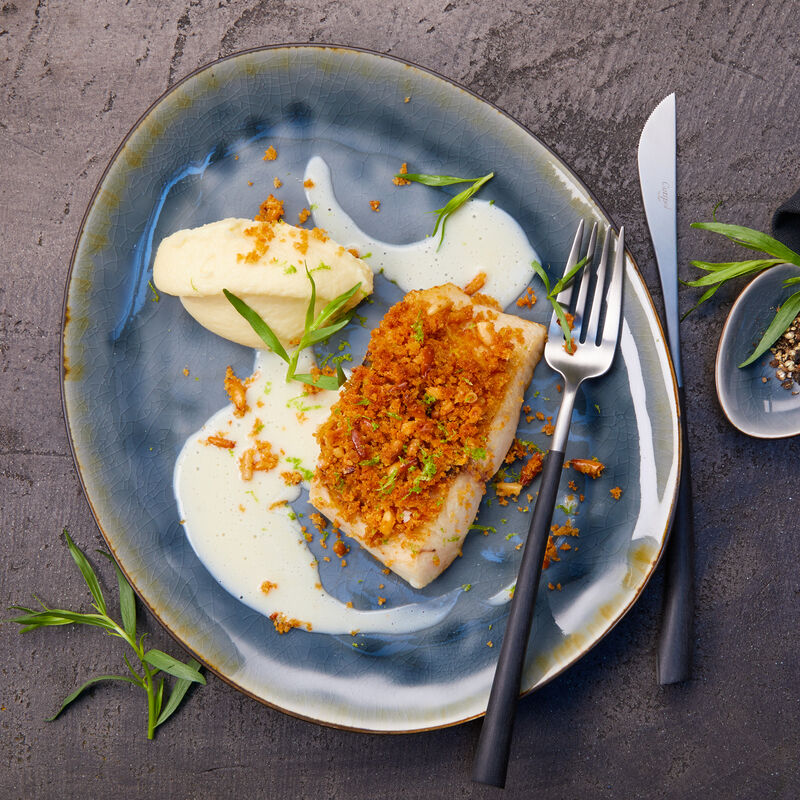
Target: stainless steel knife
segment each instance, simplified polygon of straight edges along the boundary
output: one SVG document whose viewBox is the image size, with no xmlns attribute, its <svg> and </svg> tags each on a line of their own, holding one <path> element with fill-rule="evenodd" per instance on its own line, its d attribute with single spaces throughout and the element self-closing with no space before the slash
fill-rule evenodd
<svg viewBox="0 0 800 800">
<path fill-rule="evenodd" d="M 665 572 L 664 607 L 657 653 L 657 678 L 660 684 L 676 683 L 689 679 L 693 646 L 694 575 L 693 561 L 694 541 L 690 466 L 688 448 L 685 402 L 681 364 L 679 326 L 676 203 L 676 102 L 674 93 L 664 98 L 650 115 L 641 134 L 638 152 L 638 163 L 641 191 L 650 233 L 656 255 L 664 302 L 669 345 L 677 381 L 681 427 L 681 468 L 678 501 L 667 546 Z"/>
</svg>

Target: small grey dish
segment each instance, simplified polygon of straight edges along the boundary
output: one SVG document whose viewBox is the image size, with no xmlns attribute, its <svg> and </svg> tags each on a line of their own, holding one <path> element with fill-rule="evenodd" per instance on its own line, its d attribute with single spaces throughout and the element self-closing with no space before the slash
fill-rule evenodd
<svg viewBox="0 0 800 800">
<path fill-rule="evenodd" d="M 715 377 L 717 393 L 722 410 L 733 426 L 749 436 L 767 439 L 782 438 L 800 434 L 800 386 L 786 390 L 775 376 L 775 369 L 769 365 L 773 357 L 769 351 L 747 367 L 739 370 L 738 365 L 748 357 L 768 326 L 778 306 L 797 290 L 797 286 L 783 286 L 785 280 L 800 275 L 800 267 L 784 264 L 769 269 L 753 280 L 738 297 L 729 314 L 722 332 L 716 358 Z"/>
</svg>

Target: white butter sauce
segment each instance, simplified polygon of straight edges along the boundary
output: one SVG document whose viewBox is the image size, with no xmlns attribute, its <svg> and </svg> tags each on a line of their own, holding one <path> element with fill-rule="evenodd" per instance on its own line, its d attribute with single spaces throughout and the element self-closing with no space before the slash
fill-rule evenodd
<svg viewBox="0 0 800 800">
<path fill-rule="evenodd" d="M 395 608 L 367 611 L 350 608 L 323 589 L 315 559 L 288 504 L 300 496 L 300 485 L 287 486 L 280 473 L 315 469 L 319 449 L 312 433 L 327 417 L 338 393 L 328 390 L 306 398 L 299 383 L 285 381 L 286 364 L 269 351 L 256 351 L 255 378 L 247 390 L 248 413 L 236 418 L 230 405 L 217 412 L 186 442 L 175 464 L 174 487 L 187 536 L 201 561 L 224 588 L 247 605 L 265 615 L 277 612 L 311 625 L 313 631 L 341 635 L 357 629 L 363 633 L 407 633 L 430 627 L 443 620 L 457 600 L 460 591 Z M 329 169 L 320 157 L 311 158 L 304 176 L 315 184 L 306 190 L 315 223 L 343 245 L 373 252 L 369 263 L 408 292 L 449 282 L 464 286 L 482 270 L 488 277 L 483 291 L 496 297 L 504 307 L 510 304 L 526 287 L 531 276 L 530 262 L 537 257 L 519 226 L 506 212 L 486 202 L 472 199 L 450 218 L 444 243 L 437 252 L 438 236 L 407 245 L 392 245 L 371 238 L 361 231 L 335 200 Z M 241 479 L 238 457 L 255 442 L 251 432 L 260 425 L 256 438 L 269 442 L 281 461 L 272 471 L 255 473 L 249 482 Z M 237 444 L 232 450 L 205 443 L 209 436 L 219 433 Z M 298 372 L 307 372 L 312 365 L 312 354 L 304 352 Z M 265 580 L 277 585 L 266 593 L 260 589 Z M 307 519 L 303 521 L 316 539 L 320 535 Z"/>
</svg>

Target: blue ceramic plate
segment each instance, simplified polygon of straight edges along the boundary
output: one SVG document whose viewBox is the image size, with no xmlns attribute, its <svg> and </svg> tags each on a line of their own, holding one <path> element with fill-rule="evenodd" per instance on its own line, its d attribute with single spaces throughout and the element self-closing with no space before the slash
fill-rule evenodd
<svg viewBox="0 0 800 800">
<path fill-rule="evenodd" d="M 252 217 L 279 174 L 289 220 L 303 207 L 302 172 L 311 155 L 322 155 L 331 167 L 340 202 L 363 230 L 389 242 L 414 242 L 430 232 L 432 218 L 423 212 L 442 204 L 443 191 L 415 185 L 394 193 L 390 178 L 402 161 L 423 172 L 468 175 L 497 174 L 481 193 L 518 219 L 545 264 L 561 271 L 579 218 L 605 222 L 607 217 L 577 177 L 551 151 L 509 116 L 465 90 L 423 69 L 374 53 L 330 47 L 286 46 L 241 53 L 201 69 L 170 90 L 140 120 L 112 159 L 89 207 L 77 241 L 67 289 L 63 343 L 64 402 L 76 463 L 96 520 L 125 573 L 155 616 L 210 669 L 249 695 L 295 715 L 326 724 L 375 731 L 411 731 L 455 724 L 484 713 L 498 649 L 509 607 L 489 600 L 513 580 L 530 513 L 485 502 L 479 520 L 497 533 L 470 533 L 461 559 L 421 594 L 431 598 L 470 583 L 443 623 L 415 635 L 366 636 L 358 649 L 345 637 L 295 631 L 280 637 L 269 621 L 224 591 L 197 559 L 180 526 L 172 486 L 174 460 L 186 438 L 226 401 L 221 382 L 226 364 L 247 375 L 254 354 L 201 329 L 171 296 L 156 301 L 148 284 L 155 247 L 167 233 L 230 216 Z M 609 375 L 587 384 L 578 402 L 567 456 L 597 456 L 608 468 L 596 482 L 565 470 L 586 498 L 572 517 L 581 534 L 544 575 L 523 684 L 526 691 L 545 683 L 580 657 L 614 625 L 637 598 L 660 556 L 672 511 L 679 471 L 679 433 L 675 387 L 664 338 L 641 274 L 628 259 L 621 353 Z M 382 575 L 378 563 L 354 553 L 350 567 L 321 573 L 328 592 L 367 608 L 376 601 L 379 582 L 390 605 L 417 596 L 403 581 Z M 559 400 L 556 375 L 541 363 L 526 399 L 533 411 L 555 416 Z M 547 448 L 541 420 L 522 424 L 521 434 Z M 541 322 L 550 318 L 546 304 L 540 301 L 528 314 Z M 380 279 L 376 293 L 388 302 L 395 287 Z M 269 143 L 278 149 L 279 161 L 261 160 Z M 380 215 L 370 212 L 367 199 L 384 199 Z M 624 491 L 618 501 L 609 492 L 617 485 Z"/>
<path fill-rule="evenodd" d="M 795 286 L 784 287 L 784 280 L 800 275 L 800 267 L 785 263 L 769 269 L 750 282 L 737 299 L 730 311 L 721 335 L 715 369 L 717 393 L 723 411 L 732 425 L 744 433 L 757 438 L 780 438 L 800 434 L 800 395 L 796 383 L 793 390 L 784 389 L 769 364 L 773 357 L 770 351 L 744 369 L 737 368 L 750 354 L 773 318 L 777 307 L 799 288 Z"/>
</svg>

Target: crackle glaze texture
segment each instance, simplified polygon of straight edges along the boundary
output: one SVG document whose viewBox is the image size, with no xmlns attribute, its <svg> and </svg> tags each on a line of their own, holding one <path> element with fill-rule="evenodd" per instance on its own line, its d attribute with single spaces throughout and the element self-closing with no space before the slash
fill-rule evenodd
<svg viewBox="0 0 800 800">
<path fill-rule="evenodd" d="M 190 549 L 171 490 L 173 465 L 184 440 L 220 406 L 219 381 L 227 364 L 247 375 L 253 353 L 201 330 L 173 297 L 155 298 L 150 286 L 153 250 L 165 235 L 227 216 L 252 217 L 278 174 L 289 218 L 301 210 L 304 166 L 313 154 L 326 159 L 345 210 L 380 239 L 401 242 L 422 239 L 430 226 L 426 212 L 445 202 L 423 186 L 396 188 L 390 182 L 399 157 L 428 173 L 498 174 L 484 196 L 517 218 L 545 264 L 563 265 L 579 219 L 604 219 L 586 191 L 551 153 L 508 117 L 436 76 L 387 57 L 335 48 L 295 47 L 254 51 L 219 61 L 175 87 L 146 115 L 118 152 L 95 196 L 78 241 L 66 301 L 64 398 L 76 460 L 93 512 L 114 554 L 152 612 L 203 662 L 254 697 L 314 721 L 360 729 L 397 732 L 449 725 L 483 713 L 498 650 L 508 606 L 492 599 L 513 583 L 533 504 L 526 497 L 502 507 L 489 491 L 477 518 L 491 533 L 472 532 L 457 563 L 425 591 L 415 592 L 359 549 L 350 552 L 345 570 L 318 547 L 308 552 L 321 563 L 320 579 L 328 592 L 361 608 L 377 608 L 379 594 L 392 606 L 432 599 L 454 605 L 442 623 L 414 634 L 337 636 L 299 632 L 279 636 L 269 620 L 224 591 Z M 678 427 L 674 386 L 660 329 L 640 277 L 629 264 L 620 357 L 608 375 L 583 387 L 566 457 L 599 458 L 607 467 L 600 482 L 566 471 L 562 480 L 563 503 L 554 524 L 573 518 L 581 536 L 549 569 L 542 586 L 522 690 L 537 687 L 574 661 L 607 631 L 636 599 L 659 557 L 671 514 L 678 473 Z M 354 322 L 320 349 L 319 355 L 346 353 L 359 364 L 371 330 L 402 293 L 380 274 L 363 327 Z M 542 423 L 559 409 L 558 376 L 542 364 L 524 399 L 534 415 L 518 429 L 521 437 L 547 449 Z M 550 307 L 541 302 L 528 312 L 541 323 L 549 321 Z M 291 508 L 306 518 L 312 511 L 304 494 Z M 379 216 L 371 212 L 368 199 L 385 196 Z M 262 159 L 269 145 L 279 154 L 273 162 Z M 608 491 L 623 486 L 619 501 Z"/>
<path fill-rule="evenodd" d="M 657 275 L 638 191 L 635 150 L 642 125 L 657 101 L 673 90 L 678 98 L 678 208 L 680 277 L 694 277 L 690 259 L 723 261 L 742 256 L 724 241 L 688 227 L 691 221 L 709 219 L 718 200 L 717 218 L 767 230 L 773 209 L 797 189 L 800 152 L 796 112 L 800 84 L 796 8 L 791 0 L 609 3 L 414 0 L 369 7 L 355 0 L 321 3 L 245 0 L 144 3 L 11 0 L 0 3 L 0 136 L 5 157 L 0 176 L 4 279 L 0 284 L 0 555 L 0 605 L 31 602 L 33 592 L 52 604 L 87 609 L 89 597 L 58 534 L 64 524 L 88 554 L 104 545 L 79 484 L 61 411 L 59 347 L 64 286 L 83 213 L 119 144 L 153 100 L 196 68 L 245 48 L 289 42 L 324 42 L 365 47 L 420 64 L 456 80 L 515 116 L 573 167 L 617 223 L 625 223 L 629 247 L 659 305 Z M 798 696 L 800 647 L 796 470 L 798 438 L 762 442 L 745 436 L 729 425 L 717 403 L 713 377 L 716 343 L 739 286 L 721 291 L 682 325 L 697 539 L 696 647 L 692 681 L 679 687 L 657 687 L 653 664 L 661 601 L 660 567 L 633 607 L 609 634 L 569 669 L 520 703 L 506 796 L 567 798 L 796 798 L 800 793 Z M 215 797 L 372 798 L 491 797 L 496 791 L 470 784 L 469 767 L 480 722 L 402 737 L 352 733 L 305 722 L 261 704 L 212 676 L 150 743 L 145 738 L 143 700 L 129 686 L 98 686 L 53 724 L 44 722 L 73 688 L 95 674 L 123 670 L 119 643 L 93 630 L 54 629 L 20 636 L 13 625 L 0 624 L 0 795 L 13 799 L 145 794 L 173 800 Z M 142 626 L 155 646 L 179 655 L 182 649 L 142 606 Z M 695 304 L 697 291 L 681 286 L 681 311 Z M 111 595 L 116 580 L 105 562 L 97 567 Z M 145 299 L 145 314 L 166 308 Z"/>
</svg>

